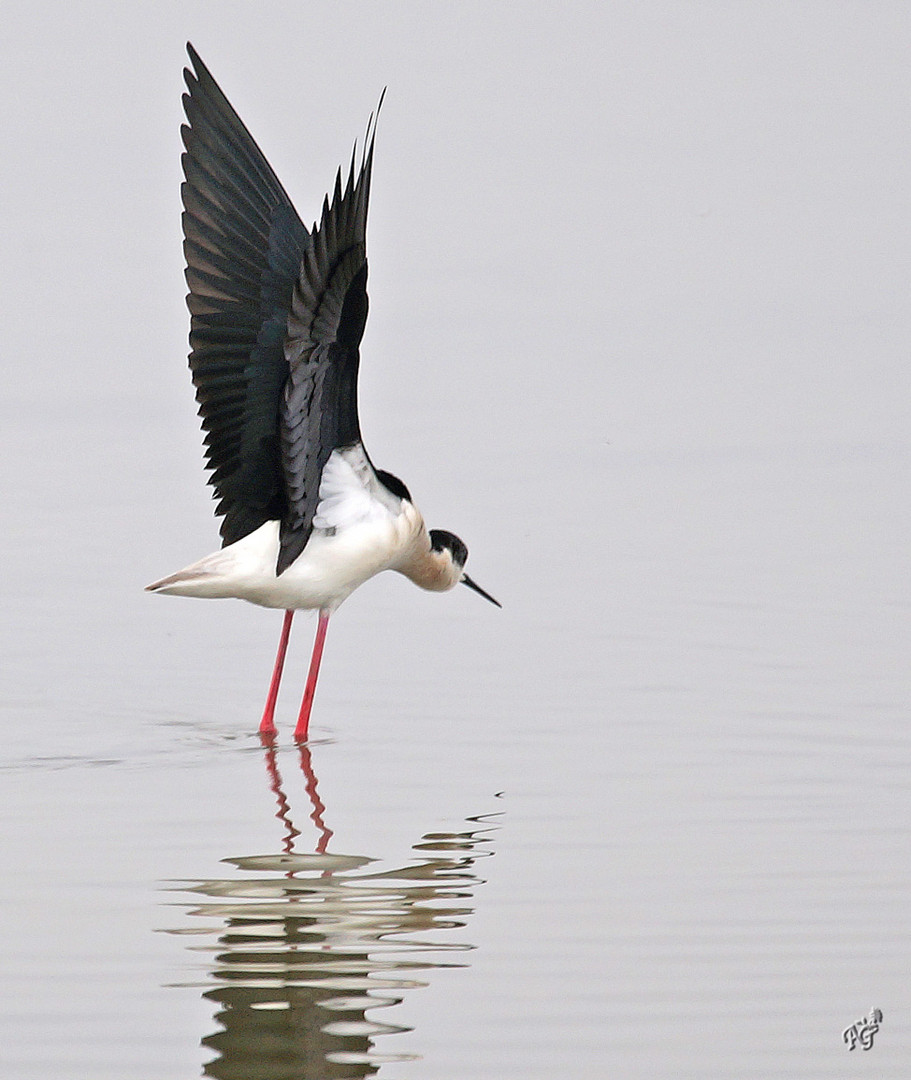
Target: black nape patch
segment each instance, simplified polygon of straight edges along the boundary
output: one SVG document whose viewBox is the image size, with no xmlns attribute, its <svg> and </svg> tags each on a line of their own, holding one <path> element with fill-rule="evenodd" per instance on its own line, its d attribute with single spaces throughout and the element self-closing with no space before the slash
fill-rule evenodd
<svg viewBox="0 0 911 1080">
<path fill-rule="evenodd" d="M 430 530 L 429 535 L 432 546 L 432 550 L 437 551 L 449 550 L 454 563 L 463 568 L 468 560 L 468 549 L 462 540 L 454 534 L 445 530 Z"/>
<path fill-rule="evenodd" d="M 411 496 L 406 486 L 401 480 L 390 473 L 382 470 L 377 470 L 376 475 L 380 482 L 394 495 L 399 498 L 408 500 L 411 503 Z"/>
</svg>

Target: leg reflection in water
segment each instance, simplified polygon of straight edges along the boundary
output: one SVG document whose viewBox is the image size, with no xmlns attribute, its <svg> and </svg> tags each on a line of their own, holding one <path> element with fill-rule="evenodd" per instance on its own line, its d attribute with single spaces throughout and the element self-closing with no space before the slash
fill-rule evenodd
<svg viewBox="0 0 911 1080">
<path fill-rule="evenodd" d="M 281 853 L 224 859 L 247 875 L 241 879 L 199 881 L 184 890 L 207 898 L 188 910 L 216 924 L 211 931 L 218 943 L 201 947 L 212 954 L 210 987 L 203 996 L 217 1005 L 216 1019 L 222 1029 L 202 1040 L 217 1056 L 204 1067 L 204 1075 L 222 1080 L 356 1078 L 374 1076 L 382 1063 L 410 1060 L 419 1055 L 376 1048 L 376 1037 L 410 1030 L 366 1015 L 401 1003 L 405 991 L 424 986 L 433 969 L 464 966 L 469 944 L 454 942 L 438 932 L 464 927 L 476 887 L 484 882 L 474 871 L 476 861 L 490 855 L 498 814 L 467 818 L 460 831 L 424 833 L 413 845 L 414 856 L 406 865 L 383 868 L 379 859 L 328 852 L 332 831 L 326 826 L 308 745 L 294 749 L 302 772 L 317 836 L 313 852 L 296 852 L 301 834 L 292 821 L 273 742 L 264 737 L 265 767 L 284 830 Z"/>
</svg>

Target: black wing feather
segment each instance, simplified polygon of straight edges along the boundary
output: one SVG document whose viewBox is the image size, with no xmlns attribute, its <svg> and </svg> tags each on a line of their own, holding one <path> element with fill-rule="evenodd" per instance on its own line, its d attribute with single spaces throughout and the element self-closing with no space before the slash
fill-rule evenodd
<svg viewBox="0 0 911 1080">
<path fill-rule="evenodd" d="M 313 230 L 293 292 L 285 354 L 290 369 L 281 407 L 281 455 L 288 505 L 281 527 L 281 545 L 277 567 L 279 574 L 299 556 L 309 539 L 318 502 L 321 473 L 333 450 L 360 441 L 357 401 L 359 347 L 367 317 L 367 290 L 366 228 L 375 128 L 372 116 L 360 169 L 356 173 L 354 153 L 344 189 L 340 169 L 337 175 L 332 200 L 325 199 L 319 226 Z"/>
<path fill-rule="evenodd" d="M 281 545 L 276 572 L 281 573 L 300 554 L 310 537 L 322 470 L 333 450 L 360 440 L 357 393 L 358 351 L 367 315 L 366 224 L 375 128 L 372 116 L 359 171 L 354 151 L 345 187 L 339 170 L 331 200 L 326 197 L 319 226 L 308 232 L 261 151 L 193 48 L 187 45 L 193 71 L 184 70 L 189 93 L 185 95 L 183 218 L 191 319 L 190 364 L 205 435 L 206 463 L 223 520 L 221 534 L 225 545 L 235 542 L 269 520 L 281 520 Z"/>
<path fill-rule="evenodd" d="M 185 179 L 182 189 L 188 305 L 191 315 L 190 364 L 205 435 L 206 464 L 218 503 L 216 513 L 225 517 L 220 530 L 225 545 L 235 542 L 269 520 L 286 517 L 288 504 L 281 463 L 279 419 L 283 391 L 289 372 L 284 346 L 292 295 L 310 237 L 265 157 L 191 45 L 187 48 L 194 71 L 184 71 L 189 92 L 183 99 L 189 125 L 181 129 L 186 149 L 182 159 Z"/>
</svg>

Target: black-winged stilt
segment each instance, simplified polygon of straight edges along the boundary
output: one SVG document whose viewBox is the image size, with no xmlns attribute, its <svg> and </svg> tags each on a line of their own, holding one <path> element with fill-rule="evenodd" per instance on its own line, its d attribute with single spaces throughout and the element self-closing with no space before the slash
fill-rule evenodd
<svg viewBox="0 0 911 1080">
<path fill-rule="evenodd" d="M 318 627 L 294 739 L 305 741 L 329 616 L 357 587 L 382 570 L 395 569 L 426 590 L 445 591 L 461 582 L 500 606 L 465 573 L 467 546 L 451 532 L 427 529 L 403 482 L 373 465 L 361 441 L 357 404 L 359 349 L 367 315 L 366 223 L 376 120 L 371 115 L 359 170 L 353 153 L 346 184 L 339 169 L 331 200 L 326 196 L 319 224 L 307 231 L 267 160 L 193 48 L 187 45 L 193 71 L 185 70 L 186 83 L 182 198 L 190 314 L 190 365 L 205 436 L 206 462 L 222 522 L 223 549 L 147 587 L 149 591 L 206 598 L 234 597 L 286 611 L 260 734 L 275 735 L 274 711 L 294 610 L 319 609 Z"/>
</svg>

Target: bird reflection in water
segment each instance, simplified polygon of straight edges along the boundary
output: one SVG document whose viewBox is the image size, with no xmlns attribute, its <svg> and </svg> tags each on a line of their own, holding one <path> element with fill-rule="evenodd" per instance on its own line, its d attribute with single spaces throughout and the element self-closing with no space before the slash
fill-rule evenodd
<svg viewBox="0 0 911 1080">
<path fill-rule="evenodd" d="M 282 853 L 224 859 L 253 877 L 200 881 L 183 889 L 210 898 L 188 912 L 218 922 L 208 930 L 194 927 L 172 933 L 218 935 L 218 944 L 192 947 L 216 954 L 210 965 L 213 984 L 202 996 L 216 1004 L 220 1030 L 202 1041 L 218 1055 L 204 1067 L 204 1075 L 221 1080 L 359 1078 L 377 1075 L 381 1064 L 411 1060 L 420 1055 L 375 1049 L 375 1037 L 412 1030 L 368 1017 L 369 1012 L 401 1003 L 405 991 L 424 986 L 428 970 L 466 965 L 462 955 L 474 946 L 440 939 L 437 932 L 462 927 L 473 910 L 468 904 L 481 880 L 473 871 L 476 860 L 490 855 L 497 814 L 467 818 L 464 831 L 425 833 L 411 849 L 418 854 L 403 866 L 370 869 L 378 860 L 328 852 L 332 832 L 325 823 L 308 745 L 296 748 L 318 837 L 312 854 L 294 851 L 300 832 L 294 825 L 272 742 L 264 739 L 266 769 L 284 830 Z"/>
</svg>

